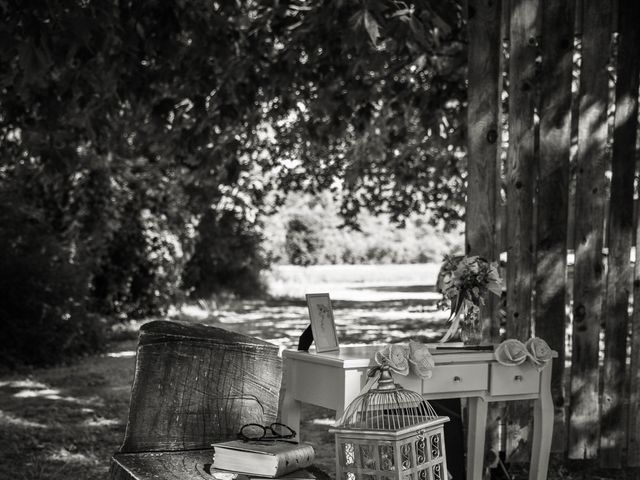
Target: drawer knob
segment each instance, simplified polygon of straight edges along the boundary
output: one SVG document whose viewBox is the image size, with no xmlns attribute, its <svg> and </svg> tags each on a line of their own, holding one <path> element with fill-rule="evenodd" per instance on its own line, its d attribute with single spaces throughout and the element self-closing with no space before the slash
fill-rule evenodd
<svg viewBox="0 0 640 480">
<path fill-rule="evenodd" d="M 517 382 L 521 382 L 523 380 L 523 376 L 521 375 L 516 375 L 514 378 L 515 381 Z"/>
<path fill-rule="evenodd" d="M 454 376 L 453 379 L 453 381 L 457 383 L 460 382 L 461 382 L 462 379 L 460 379 L 462 378 L 458 376 Z"/>
</svg>

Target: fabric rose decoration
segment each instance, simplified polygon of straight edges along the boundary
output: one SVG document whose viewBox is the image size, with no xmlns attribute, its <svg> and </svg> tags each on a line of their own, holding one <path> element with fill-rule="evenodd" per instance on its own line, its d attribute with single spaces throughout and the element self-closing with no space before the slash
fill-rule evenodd
<svg viewBox="0 0 640 480">
<path fill-rule="evenodd" d="M 431 378 L 433 369 L 435 365 L 434 359 L 427 345 L 414 341 L 410 341 L 409 346 L 409 356 L 408 360 L 411 372 L 415 375 L 421 378 Z"/>
<path fill-rule="evenodd" d="M 525 346 L 531 362 L 538 370 L 542 370 L 548 361 L 552 360 L 553 352 L 547 343 L 547 342 L 540 338 L 535 337 L 530 339 L 526 342 Z"/>
<path fill-rule="evenodd" d="M 545 340 L 539 338 L 530 338 L 525 344 L 515 339 L 509 339 L 502 342 L 496 349 L 494 354 L 497 361 L 503 365 L 510 366 L 519 365 L 528 360 L 538 371 L 542 370 L 545 366 L 553 357 L 553 352 Z"/>
<path fill-rule="evenodd" d="M 503 365 L 508 366 L 520 365 L 526 361 L 529 355 L 526 346 L 518 340 L 514 339 L 509 339 L 502 342 L 495 350 L 495 357 L 498 362 Z"/>
<path fill-rule="evenodd" d="M 404 346 L 396 344 L 389 345 L 375 353 L 374 359 L 378 365 L 388 364 L 391 370 L 402 375 L 407 375 L 409 372 L 409 366 L 407 353 Z"/>
<path fill-rule="evenodd" d="M 408 347 L 397 344 L 389 345 L 376 352 L 374 358 L 375 362 L 379 365 L 388 364 L 391 370 L 402 375 L 406 375 L 410 372 L 419 377 L 424 378 L 430 378 L 435 364 L 433 357 L 427 345 L 411 340 Z"/>
</svg>

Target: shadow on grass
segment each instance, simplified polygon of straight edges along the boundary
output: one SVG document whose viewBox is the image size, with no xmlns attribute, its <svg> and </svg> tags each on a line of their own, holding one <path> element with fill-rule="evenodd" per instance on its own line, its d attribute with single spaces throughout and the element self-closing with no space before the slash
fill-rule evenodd
<svg viewBox="0 0 640 480">
<path fill-rule="evenodd" d="M 71 478 L 95 480 L 106 478 L 109 458 L 123 438 L 131 382 L 133 375 L 133 357 L 127 356 L 118 358 L 105 355 L 82 360 L 71 366 L 37 370 L 26 375 L 3 377 L 0 381 L 0 479 L 56 479 Z"/>
<path fill-rule="evenodd" d="M 0 479 L 59 480 L 70 478 L 94 480 L 106 478 L 111 456 L 123 439 L 135 361 L 134 355 L 139 327 L 144 321 L 119 324 L 111 336 L 112 345 L 107 354 L 80 359 L 71 365 L 37 370 L 21 375 L 15 373 L 0 377 Z M 340 343 L 381 343 L 416 338 L 429 339 L 439 335 L 444 326 L 444 312 L 437 311 L 433 302 L 410 299 L 381 301 L 334 301 L 334 309 Z M 200 309 L 197 316 L 179 315 L 176 319 L 208 324 L 262 338 L 287 347 L 295 347 L 299 336 L 309 323 L 306 301 L 298 299 L 267 299 L 231 303 L 206 310 Z M 321 418 L 328 418 L 334 413 L 329 411 L 319 412 L 311 406 L 302 418 L 318 449 L 318 464 L 332 473 L 334 454 L 333 440 Z"/>
</svg>

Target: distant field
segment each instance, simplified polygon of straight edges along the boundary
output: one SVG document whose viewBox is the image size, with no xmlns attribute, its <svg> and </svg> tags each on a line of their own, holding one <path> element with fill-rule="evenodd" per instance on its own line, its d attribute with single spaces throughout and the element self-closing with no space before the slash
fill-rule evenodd
<svg viewBox="0 0 640 480">
<path fill-rule="evenodd" d="M 427 264 L 392 264 L 370 265 L 317 265 L 306 267 L 287 265 L 274 266 L 266 276 L 270 294 L 276 297 L 296 297 L 321 288 L 331 287 L 335 289 L 359 289 L 365 286 L 412 286 L 410 285 L 434 287 L 440 265 L 433 263 Z"/>
</svg>

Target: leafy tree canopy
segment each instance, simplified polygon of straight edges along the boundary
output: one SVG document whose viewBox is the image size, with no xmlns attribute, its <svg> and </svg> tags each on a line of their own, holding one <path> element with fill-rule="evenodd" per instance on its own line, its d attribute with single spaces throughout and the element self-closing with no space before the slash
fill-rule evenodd
<svg viewBox="0 0 640 480">
<path fill-rule="evenodd" d="M 267 157 L 273 166 L 285 159 L 280 184 L 285 188 L 302 188 L 312 191 L 323 188 L 342 189 L 345 193 L 341 213 L 348 219 L 354 218 L 361 206 L 376 212 L 389 212 L 398 220 L 412 213 L 430 211 L 448 225 L 460 219 L 462 199 L 463 120 L 465 93 L 464 77 L 465 51 L 462 36 L 461 8 L 457 1 L 444 2 L 348 1 L 292 3 L 264 13 L 262 21 L 274 39 L 274 45 L 268 109 L 277 149 Z"/>
<path fill-rule="evenodd" d="M 152 1 L 33 0 L 0 2 L 3 21 L 0 25 L 0 149 L 2 153 L 0 180 L 26 175 L 48 213 L 66 235 L 81 235 L 84 239 L 107 235 L 120 219 L 112 198 L 120 196 L 124 206 L 134 197 L 155 214 L 167 217 L 168 228 L 185 233 L 193 218 L 209 208 L 236 209 L 243 217 L 261 207 L 266 190 L 341 188 L 346 191 L 342 214 L 351 219 L 363 205 L 375 211 L 390 211 L 397 219 L 428 208 L 446 222 L 460 219 L 463 149 L 464 55 L 460 0 L 407 2 L 383 0 L 243 1 L 176 0 L 172 2 Z"/>
<path fill-rule="evenodd" d="M 446 225 L 459 219 L 463 181 L 464 49 L 460 1 L 320 0 L 265 1 L 157 0 L 8 0 L 0 2 L 0 179 L 0 215 L 17 221 L 5 222 L 0 232 L 14 246 L 34 247 L 19 225 L 26 222 L 53 244 L 48 251 L 65 256 L 63 264 L 80 265 L 93 311 L 141 315 L 161 310 L 185 288 L 195 292 L 210 278 L 227 278 L 223 272 L 244 272 L 263 265 L 257 255 L 246 265 L 228 265 L 221 261 L 193 263 L 214 251 L 225 261 L 227 248 L 207 249 L 205 238 L 234 242 L 223 230 L 235 219 L 247 248 L 257 248 L 260 214 L 283 199 L 288 190 L 340 190 L 343 215 L 349 222 L 363 206 L 375 212 L 389 212 L 399 222 L 409 214 L 429 210 Z M 46 271 L 55 272 L 55 262 L 49 262 Z"/>
</svg>

